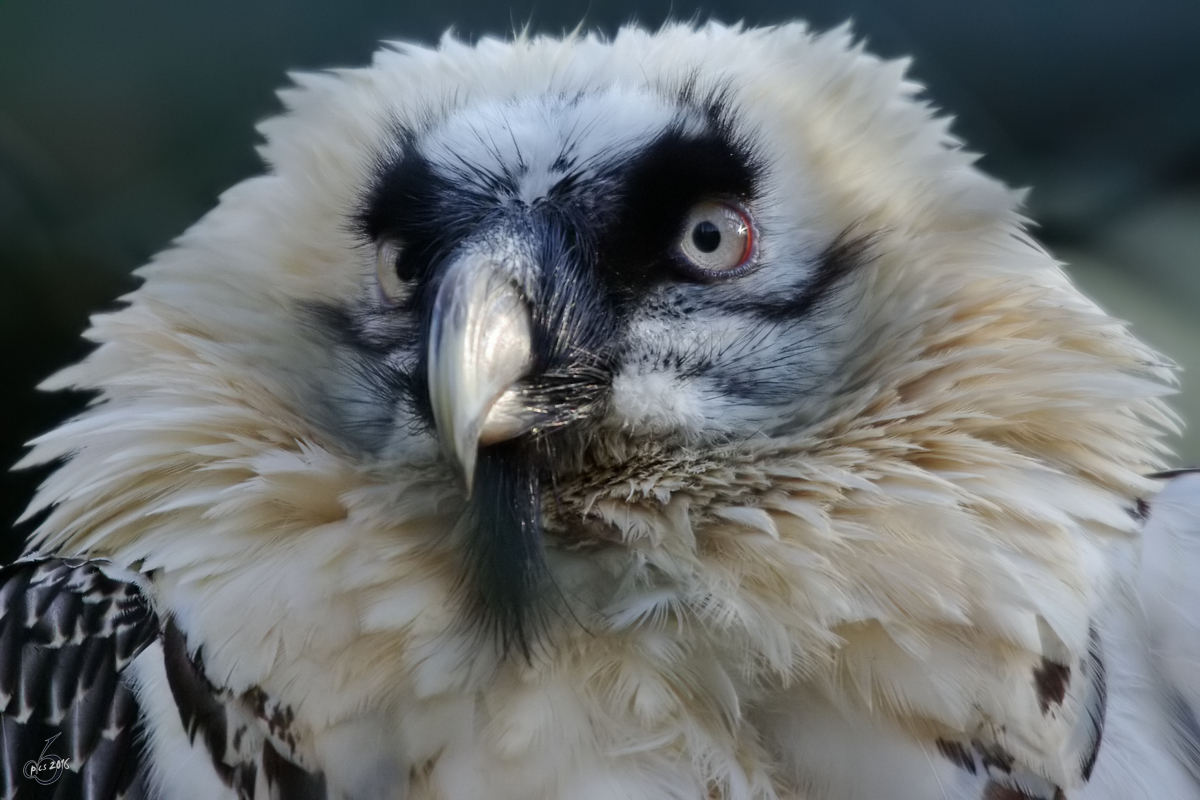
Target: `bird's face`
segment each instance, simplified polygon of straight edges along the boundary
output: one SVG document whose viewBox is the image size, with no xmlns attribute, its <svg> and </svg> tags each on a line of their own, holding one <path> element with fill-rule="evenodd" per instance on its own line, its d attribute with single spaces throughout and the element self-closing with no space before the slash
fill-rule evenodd
<svg viewBox="0 0 1200 800">
<path fill-rule="evenodd" d="M 487 584 L 481 608 L 525 607 L 538 590 L 539 500 L 548 487 L 600 440 L 649 437 L 685 446 L 796 429 L 834 390 L 843 335 L 836 302 L 843 278 L 861 262 L 864 247 L 844 236 L 830 241 L 803 229 L 803 209 L 791 207 L 773 187 L 761 140 L 726 94 L 688 83 L 673 89 L 607 89 L 573 93 L 536 93 L 504 102 L 468 103 L 416 128 L 396 128 L 364 189 L 354 222 L 375 265 L 356 304 L 325 315 L 345 348 L 352 392 L 332 408 L 332 424 L 377 454 L 435 439 L 473 500 L 476 581 Z"/>
<path fill-rule="evenodd" d="M 374 419 L 363 444 L 381 449 L 401 427 L 408 437 L 413 420 L 426 426 L 472 485 L 477 455 L 502 442 L 550 440 L 561 430 L 585 434 L 596 427 L 684 442 L 748 436 L 798 425 L 835 380 L 839 318 L 831 306 L 840 281 L 862 250 L 802 229 L 803 214 L 771 190 L 771 176 L 753 130 L 739 125 L 738 109 L 719 92 L 700 93 L 690 84 L 676 91 L 607 90 L 573 94 L 536 94 L 508 102 L 467 105 L 417 129 L 396 130 L 392 149 L 382 154 L 355 218 L 376 266 L 361 304 L 338 317 L 367 371 L 361 396 L 345 412 L 345 420 Z"/>
</svg>

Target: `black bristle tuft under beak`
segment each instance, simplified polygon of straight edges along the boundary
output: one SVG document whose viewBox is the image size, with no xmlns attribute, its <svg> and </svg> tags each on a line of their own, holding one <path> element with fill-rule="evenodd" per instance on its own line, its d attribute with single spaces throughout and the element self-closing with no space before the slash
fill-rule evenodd
<svg viewBox="0 0 1200 800">
<path fill-rule="evenodd" d="M 541 512 L 541 483 L 532 443 L 514 440 L 481 449 L 477 460 L 473 491 L 468 512 L 466 559 L 466 590 L 471 608 L 468 615 L 498 646 L 502 653 L 518 651 L 528 660 L 543 622 L 546 607 L 542 598 L 549 579 L 545 565 Z"/>
</svg>

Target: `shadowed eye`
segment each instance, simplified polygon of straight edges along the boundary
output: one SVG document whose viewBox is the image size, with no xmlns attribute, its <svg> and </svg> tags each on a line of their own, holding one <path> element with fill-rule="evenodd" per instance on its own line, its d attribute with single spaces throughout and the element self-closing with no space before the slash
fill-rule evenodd
<svg viewBox="0 0 1200 800">
<path fill-rule="evenodd" d="M 386 240 L 379 243 L 377 248 L 376 265 L 377 286 L 380 302 L 388 308 L 392 308 L 400 304 L 407 293 L 408 289 L 405 282 L 399 277 L 397 269 L 398 262 L 401 252 L 400 244 L 390 240 Z"/>
<path fill-rule="evenodd" d="M 752 266 L 755 253 L 754 230 L 748 213 L 740 207 L 727 202 L 705 201 L 694 206 L 687 215 L 677 248 L 685 269 L 691 275 L 704 279 L 717 279 L 734 277 L 743 273 Z"/>
</svg>

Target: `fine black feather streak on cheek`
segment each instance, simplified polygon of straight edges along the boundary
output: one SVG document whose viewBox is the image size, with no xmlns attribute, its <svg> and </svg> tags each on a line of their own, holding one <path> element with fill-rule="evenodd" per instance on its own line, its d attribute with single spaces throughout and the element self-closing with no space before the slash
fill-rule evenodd
<svg viewBox="0 0 1200 800">
<path fill-rule="evenodd" d="M 754 297 L 752 301 L 739 301 L 721 304 L 726 310 L 750 314 L 764 320 L 786 322 L 806 318 L 828 301 L 831 295 L 852 274 L 870 264 L 874 259 L 873 248 L 879 236 L 878 232 L 856 233 L 852 230 L 845 230 L 819 256 L 813 276 L 795 291 L 774 295 Z"/>
<path fill-rule="evenodd" d="M 784 405 L 793 402 L 817 383 L 820 373 L 810 366 L 819 360 L 828 344 L 819 328 L 812 331 L 812 341 L 791 345 L 785 350 L 779 350 L 770 342 L 781 322 L 759 322 L 748 326 L 746 333 L 724 350 L 713 352 L 709 358 L 700 360 L 680 373 L 688 377 L 710 379 L 717 390 L 716 398 L 735 398 L 764 406 Z"/>
</svg>

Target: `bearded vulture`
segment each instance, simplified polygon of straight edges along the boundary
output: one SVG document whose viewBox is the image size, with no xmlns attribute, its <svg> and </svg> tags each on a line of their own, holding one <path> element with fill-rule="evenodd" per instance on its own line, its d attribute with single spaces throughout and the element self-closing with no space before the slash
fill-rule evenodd
<svg viewBox="0 0 1200 800">
<path fill-rule="evenodd" d="M 1027 231 L 1018 193 L 980 172 L 898 63 L 868 55 L 845 28 L 815 35 L 800 23 L 759 30 L 709 24 L 574 35 L 383 47 L 370 67 L 297 76 L 282 96 L 287 112 L 260 125 L 266 171 L 227 190 L 218 206 L 138 272 L 144 283 L 86 333 L 96 350 L 43 385 L 97 393 L 88 410 L 35 441 L 24 465 L 61 462 L 27 512 L 45 515 L 20 560 L 0 570 L 0 680 L 4 797 L 364 800 L 1190 800 L 1200 793 L 1200 475 L 1166 471 L 1172 366 L 1082 295 Z"/>
</svg>

